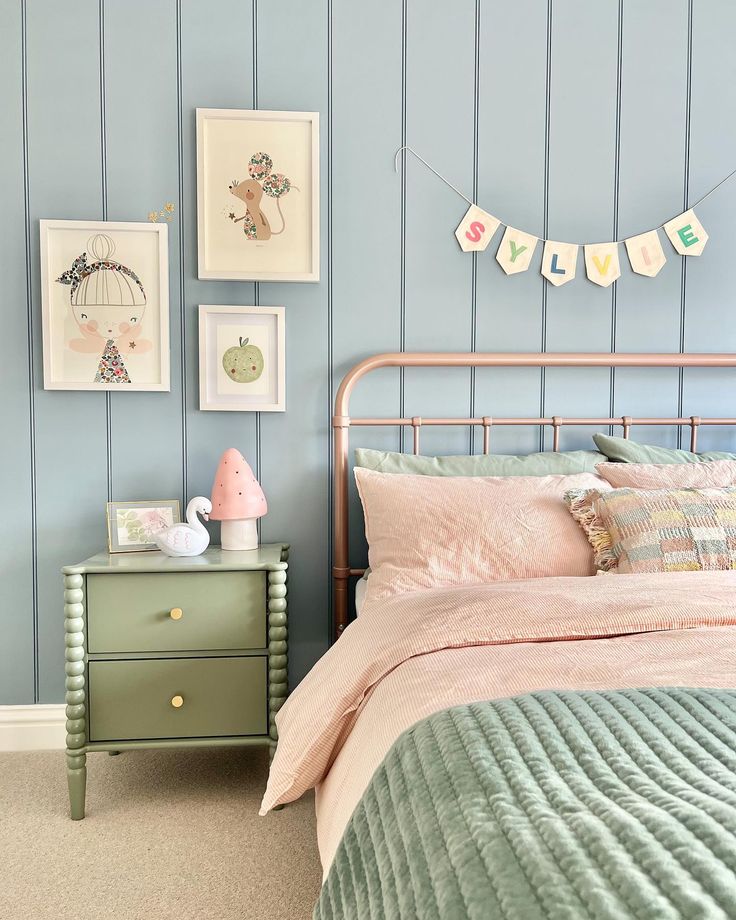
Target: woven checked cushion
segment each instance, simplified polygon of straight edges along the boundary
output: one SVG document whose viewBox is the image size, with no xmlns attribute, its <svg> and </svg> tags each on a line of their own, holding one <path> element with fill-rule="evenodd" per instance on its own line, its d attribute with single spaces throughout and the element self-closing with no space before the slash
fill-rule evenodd
<svg viewBox="0 0 736 920">
<path fill-rule="evenodd" d="M 600 569 L 622 573 L 639 573 L 736 569 L 736 488 L 704 489 L 639 490 L 624 488 L 601 493 L 594 490 L 587 494 L 578 493 L 567 497 L 573 514 L 583 526 L 596 552 L 596 563 Z"/>
</svg>

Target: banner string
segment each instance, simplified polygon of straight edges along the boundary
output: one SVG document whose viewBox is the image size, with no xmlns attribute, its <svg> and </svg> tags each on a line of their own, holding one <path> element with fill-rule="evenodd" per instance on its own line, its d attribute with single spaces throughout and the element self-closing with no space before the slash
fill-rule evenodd
<svg viewBox="0 0 736 920">
<path fill-rule="evenodd" d="M 398 172 L 398 166 L 399 158 L 403 151 L 408 151 L 445 184 L 470 205 L 478 204 L 469 198 L 409 145 L 403 145 L 397 149 L 394 160 L 395 172 Z M 693 204 L 689 206 L 688 210 L 693 209 L 698 206 L 736 175 L 736 169 L 734 169 Z M 664 223 L 650 229 L 659 230 L 664 229 Z M 625 242 L 625 238 L 620 240 L 606 241 L 607 242 L 620 243 Z M 508 227 L 514 225 L 501 221 L 502 225 Z M 538 237 L 543 242 L 548 242 L 544 237 Z M 555 240 L 554 242 L 563 242 Z"/>
</svg>

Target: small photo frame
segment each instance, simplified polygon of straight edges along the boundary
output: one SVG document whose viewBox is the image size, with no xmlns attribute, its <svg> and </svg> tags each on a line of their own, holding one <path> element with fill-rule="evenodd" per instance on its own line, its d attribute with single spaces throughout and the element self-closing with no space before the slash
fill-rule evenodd
<svg viewBox="0 0 736 920">
<path fill-rule="evenodd" d="M 196 109 L 197 145 L 198 277 L 204 279 L 313 282 L 319 280 L 319 114 L 315 112 L 213 109 Z"/>
<path fill-rule="evenodd" d="M 180 505 L 178 500 L 161 500 L 155 501 L 107 502 L 108 547 L 110 553 L 136 552 L 158 550 L 157 544 L 152 540 L 152 534 L 181 522 Z"/>
<path fill-rule="evenodd" d="M 169 344 L 168 257 L 167 224 L 41 219 L 40 228 L 44 388 L 50 390 L 98 390 L 119 392 L 170 391 Z"/>
<path fill-rule="evenodd" d="M 199 310 L 199 358 L 200 410 L 279 412 L 285 411 L 285 311 L 282 307 L 200 305 Z"/>
</svg>

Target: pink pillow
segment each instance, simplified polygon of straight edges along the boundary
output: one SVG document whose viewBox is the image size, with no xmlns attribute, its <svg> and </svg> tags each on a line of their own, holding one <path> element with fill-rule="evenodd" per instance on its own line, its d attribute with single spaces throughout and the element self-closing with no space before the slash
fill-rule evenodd
<svg viewBox="0 0 736 920">
<path fill-rule="evenodd" d="M 364 511 L 371 571 L 367 600 L 423 589 L 550 576 L 591 576 L 595 571 L 591 546 L 566 509 L 562 496 L 571 489 L 596 489 L 606 492 L 610 487 L 594 473 L 534 477 L 440 477 L 383 473 L 356 467 L 355 476 Z"/>
<path fill-rule="evenodd" d="M 596 464 L 596 472 L 615 488 L 627 487 L 641 489 L 723 488 L 736 485 L 736 460 L 718 460 L 706 463 L 668 464 L 621 463 L 611 462 Z"/>
</svg>

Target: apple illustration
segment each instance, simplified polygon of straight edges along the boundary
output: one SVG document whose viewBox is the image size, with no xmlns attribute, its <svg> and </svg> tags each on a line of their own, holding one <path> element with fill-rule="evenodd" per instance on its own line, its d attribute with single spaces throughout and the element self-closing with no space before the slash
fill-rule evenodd
<svg viewBox="0 0 736 920">
<path fill-rule="evenodd" d="M 254 345 L 248 343 L 250 338 L 239 337 L 239 345 L 227 349 L 222 360 L 223 369 L 232 380 L 239 383 L 247 383 L 255 381 L 261 376 L 264 366 L 264 359 L 261 349 Z"/>
</svg>

